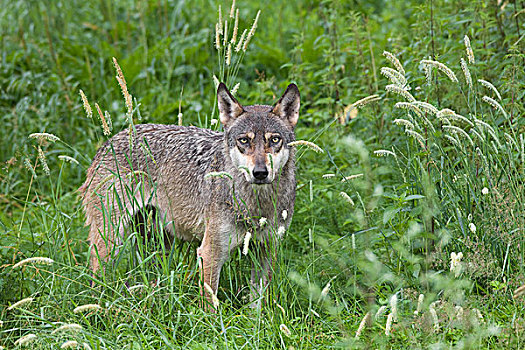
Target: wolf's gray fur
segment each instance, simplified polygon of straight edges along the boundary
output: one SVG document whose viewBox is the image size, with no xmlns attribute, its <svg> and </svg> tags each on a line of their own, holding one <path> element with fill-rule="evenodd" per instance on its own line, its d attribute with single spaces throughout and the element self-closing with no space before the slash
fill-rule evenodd
<svg viewBox="0 0 525 350">
<path fill-rule="evenodd" d="M 126 226 L 134 215 L 145 206 L 155 208 L 168 232 L 188 241 L 197 239 L 202 242 L 197 252 L 201 260 L 201 279 L 216 292 L 221 268 L 232 250 L 243 242 L 248 230 L 254 238 L 252 245 L 257 251 L 259 266 L 253 268 L 251 280 L 258 290 L 268 282 L 271 276 L 271 254 L 268 250 L 290 223 L 294 208 L 296 182 L 294 151 L 288 144 L 294 140 L 294 128 L 298 118 L 299 104 L 299 90 L 292 83 L 275 106 L 258 105 L 242 107 L 221 82 L 217 92 L 220 118 L 225 131 L 220 132 L 194 127 L 151 124 L 136 125 L 131 140 L 128 131 L 120 132 L 99 149 L 88 171 L 86 180 L 80 189 L 86 216 L 86 225 L 90 225 L 89 240 L 91 247 L 91 268 L 98 271 L 100 261 L 107 262 L 117 251 L 122 242 Z M 260 218 L 266 218 L 267 224 L 261 225 Z"/>
</svg>

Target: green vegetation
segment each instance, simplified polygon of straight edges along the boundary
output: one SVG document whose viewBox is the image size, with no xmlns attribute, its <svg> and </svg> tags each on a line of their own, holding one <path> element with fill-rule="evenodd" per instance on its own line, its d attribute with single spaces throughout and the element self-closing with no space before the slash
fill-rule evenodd
<svg viewBox="0 0 525 350">
<path fill-rule="evenodd" d="M 25 335 L 29 347 L 54 349 L 79 344 L 89 349 L 212 348 L 524 348 L 525 297 L 513 292 L 525 282 L 525 24 L 524 1 L 275 1 L 239 1 L 239 38 L 246 27 L 249 32 L 257 11 L 261 10 L 256 32 L 245 50 L 232 48 L 231 65 L 227 65 L 228 48 L 223 39 L 217 51 L 215 27 L 219 5 L 231 39 L 234 19 L 230 18 L 230 2 L 154 0 L 144 1 L 6 1 L 0 5 L 0 117 L 2 122 L 0 145 L 0 348 L 14 348 Z M 111 57 L 118 59 L 131 94 L 133 123 L 178 123 L 217 128 L 214 75 L 232 87 L 239 83 L 238 100 L 253 103 L 274 103 L 291 81 L 300 87 L 302 103 L 296 138 L 313 142 L 325 151 L 320 155 L 304 147 L 297 148 L 298 196 L 292 225 L 278 250 L 274 277 L 261 311 L 249 308 L 247 299 L 250 259 L 237 251 L 224 268 L 218 295 L 220 304 L 217 316 L 202 311 L 194 244 L 178 242 L 168 261 L 155 251 L 129 249 L 120 267 L 93 283 L 88 268 L 87 234 L 77 193 L 95 151 L 107 140 L 94 102 L 110 114 L 113 134 L 128 127 L 127 111 Z M 94 116 L 87 117 L 78 90 L 86 94 Z M 15 264 L 30 257 L 46 257 L 54 261 L 29 262 L 15 268 Z M 29 134 L 46 132 L 58 136 L 56 141 Z"/>
</svg>

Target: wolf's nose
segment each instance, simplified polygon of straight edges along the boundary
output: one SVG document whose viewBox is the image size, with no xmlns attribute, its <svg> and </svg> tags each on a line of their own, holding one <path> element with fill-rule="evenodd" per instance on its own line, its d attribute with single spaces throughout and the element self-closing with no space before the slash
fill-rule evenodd
<svg viewBox="0 0 525 350">
<path fill-rule="evenodd" d="M 253 171 L 253 176 L 258 180 L 264 180 L 268 175 L 268 171 L 266 167 L 261 167 L 259 168 L 255 168 Z"/>
</svg>

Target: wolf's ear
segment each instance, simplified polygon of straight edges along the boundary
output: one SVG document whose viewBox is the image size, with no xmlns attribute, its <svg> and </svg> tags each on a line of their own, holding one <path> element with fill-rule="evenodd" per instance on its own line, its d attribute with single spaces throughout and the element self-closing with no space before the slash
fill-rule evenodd
<svg viewBox="0 0 525 350">
<path fill-rule="evenodd" d="M 243 108 L 239 103 L 231 94 L 228 90 L 225 84 L 221 82 L 218 87 L 217 92 L 218 106 L 220 117 L 221 123 L 225 126 L 244 112 Z"/>
<path fill-rule="evenodd" d="M 299 115 L 300 101 L 300 95 L 298 87 L 294 84 L 290 84 L 283 95 L 273 108 L 272 112 L 283 119 L 287 122 L 293 129 L 297 123 Z"/>
</svg>

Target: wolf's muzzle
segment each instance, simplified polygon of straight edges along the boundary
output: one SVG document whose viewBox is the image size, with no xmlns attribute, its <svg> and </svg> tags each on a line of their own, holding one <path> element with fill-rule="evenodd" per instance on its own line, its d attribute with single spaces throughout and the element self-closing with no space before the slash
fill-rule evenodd
<svg viewBox="0 0 525 350">
<path fill-rule="evenodd" d="M 253 175 L 255 179 L 261 181 L 266 179 L 269 173 L 266 167 L 267 166 L 259 166 L 261 167 L 256 166 L 253 170 Z"/>
</svg>

